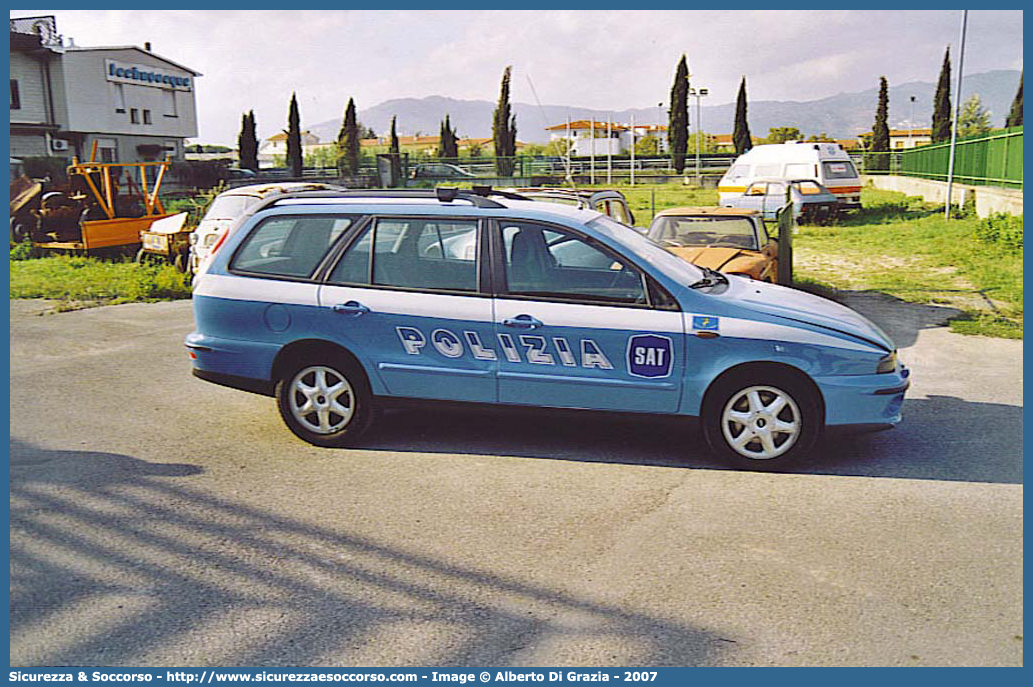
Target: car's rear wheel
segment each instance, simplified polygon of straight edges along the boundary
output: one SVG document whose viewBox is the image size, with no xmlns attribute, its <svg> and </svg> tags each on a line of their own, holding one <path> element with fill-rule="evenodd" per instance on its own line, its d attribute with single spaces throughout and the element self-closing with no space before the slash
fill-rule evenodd
<svg viewBox="0 0 1033 687">
<path fill-rule="evenodd" d="M 706 439 L 712 450 L 739 467 L 760 470 L 782 469 L 797 462 L 812 450 L 820 433 L 821 421 L 820 405 L 812 389 L 790 374 L 767 373 L 762 375 L 737 374 L 723 380 L 708 394 L 704 408 L 703 426 Z"/>
<path fill-rule="evenodd" d="M 346 446 L 358 438 L 371 424 L 374 415 L 371 395 L 365 377 L 351 366 L 327 359 L 319 359 L 290 367 L 276 385 L 277 404 L 282 418 L 294 434 L 307 442 L 320 446 Z"/>
</svg>

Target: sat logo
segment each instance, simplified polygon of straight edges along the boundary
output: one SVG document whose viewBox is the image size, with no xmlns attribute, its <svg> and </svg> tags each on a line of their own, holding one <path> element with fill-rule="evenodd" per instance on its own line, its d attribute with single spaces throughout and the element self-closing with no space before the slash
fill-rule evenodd
<svg viewBox="0 0 1033 687">
<path fill-rule="evenodd" d="M 673 351 L 672 340 L 668 337 L 651 334 L 630 336 L 628 343 L 627 360 L 629 375 L 646 378 L 663 378 L 670 375 L 673 363 Z"/>
</svg>

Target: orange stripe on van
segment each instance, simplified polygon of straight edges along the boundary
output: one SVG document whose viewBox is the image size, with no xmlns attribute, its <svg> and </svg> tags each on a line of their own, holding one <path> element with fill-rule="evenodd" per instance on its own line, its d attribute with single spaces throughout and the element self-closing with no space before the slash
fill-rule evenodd
<svg viewBox="0 0 1033 687">
<path fill-rule="evenodd" d="M 848 194 L 857 193 L 861 191 L 862 186 L 850 186 L 836 187 L 826 186 L 831 193 L 838 194 Z"/>
<path fill-rule="evenodd" d="M 719 185 L 718 190 L 721 193 L 740 193 L 745 191 L 747 187 L 745 186 L 729 186 Z"/>
</svg>

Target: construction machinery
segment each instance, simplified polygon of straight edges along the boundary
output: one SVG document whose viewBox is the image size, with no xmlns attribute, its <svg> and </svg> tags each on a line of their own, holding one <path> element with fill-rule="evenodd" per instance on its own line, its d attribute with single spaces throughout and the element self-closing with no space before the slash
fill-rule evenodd
<svg viewBox="0 0 1033 687">
<path fill-rule="evenodd" d="M 170 160 L 129 163 L 96 162 L 96 142 L 89 162 L 80 163 L 76 157 L 68 168 L 68 183 L 60 186 L 19 181 L 19 194 L 12 183 L 11 216 L 19 218 L 17 222 L 12 221 L 12 241 L 17 241 L 28 235 L 35 246 L 44 249 L 87 254 L 104 250 L 116 250 L 132 255 L 141 245 L 141 232 L 149 230 L 153 221 L 171 216 L 165 210 L 158 196 L 162 181 L 170 165 Z"/>
</svg>

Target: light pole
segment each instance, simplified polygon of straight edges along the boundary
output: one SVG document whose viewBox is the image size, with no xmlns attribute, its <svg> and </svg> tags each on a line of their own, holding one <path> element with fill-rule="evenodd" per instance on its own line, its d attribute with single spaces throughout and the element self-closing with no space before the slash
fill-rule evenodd
<svg viewBox="0 0 1033 687">
<path fill-rule="evenodd" d="M 945 219 L 951 219 L 951 207 L 952 189 L 955 165 L 958 122 L 961 105 L 963 65 L 967 24 L 967 10 L 962 10 L 959 59 L 957 77 L 955 109 L 951 133 L 951 139 L 945 205 Z"/>
<path fill-rule="evenodd" d="M 913 109 L 916 98 L 914 95 L 910 96 L 909 112 L 908 127 L 909 125 L 908 138 L 908 147 L 909 149 L 914 146 L 912 146 L 912 135 L 914 126 L 913 123 Z"/>
<path fill-rule="evenodd" d="M 698 187 L 701 187 L 701 174 L 700 163 L 701 141 L 702 130 L 701 121 L 701 98 L 708 95 L 708 88 L 702 88 L 698 89 L 689 87 L 688 94 L 696 98 L 697 110 L 697 121 L 696 125 L 697 129 L 696 158 L 695 164 L 696 170 L 696 182 Z"/>
<path fill-rule="evenodd" d="M 660 153 L 661 151 L 661 141 L 660 130 L 662 123 L 662 110 L 663 104 L 661 101 L 658 105 L 658 121 L 656 129 L 657 145 L 657 152 Z"/>
</svg>

